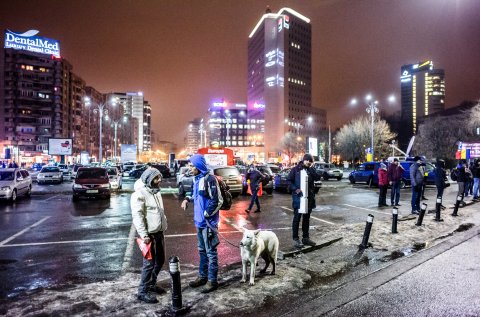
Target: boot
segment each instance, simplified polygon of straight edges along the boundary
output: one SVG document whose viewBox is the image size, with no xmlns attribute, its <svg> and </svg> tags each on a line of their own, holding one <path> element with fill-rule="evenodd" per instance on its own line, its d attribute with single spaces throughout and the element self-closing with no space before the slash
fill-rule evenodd
<svg viewBox="0 0 480 317">
<path fill-rule="evenodd" d="M 301 239 L 294 239 L 294 247 L 298 249 L 300 249 L 304 246 L 300 240 Z"/>
<path fill-rule="evenodd" d="M 316 246 L 316 243 L 310 239 L 308 238 L 304 238 L 303 237 L 302 242 L 304 245 L 312 246 Z"/>
<path fill-rule="evenodd" d="M 155 293 L 160 295 L 161 294 L 167 293 L 166 292 L 166 290 L 158 286 L 155 286 L 151 287 L 147 289 L 149 293 L 150 292 Z"/>
<path fill-rule="evenodd" d="M 197 277 L 197 279 L 193 281 L 189 282 L 189 286 L 193 288 L 195 288 L 207 284 L 207 278 L 199 277 Z"/>
<path fill-rule="evenodd" d="M 154 303 L 158 303 L 158 301 L 155 295 L 151 293 L 147 292 L 149 293 L 139 294 L 137 294 L 137 299 L 146 303 L 152 304 Z"/>
<path fill-rule="evenodd" d="M 202 289 L 201 293 L 209 293 L 215 291 L 218 287 L 218 282 L 208 281 L 203 289 Z"/>
</svg>

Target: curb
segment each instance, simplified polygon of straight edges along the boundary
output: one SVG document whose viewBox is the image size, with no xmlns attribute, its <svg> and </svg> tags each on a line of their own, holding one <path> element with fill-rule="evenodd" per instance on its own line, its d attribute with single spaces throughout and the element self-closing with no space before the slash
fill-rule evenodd
<svg viewBox="0 0 480 317">
<path fill-rule="evenodd" d="M 330 245 L 343 239 L 343 237 L 339 237 L 341 238 L 336 238 L 332 240 L 330 240 L 326 242 L 309 247 L 303 247 L 302 249 L 289 251 L 283 252 L 285 251 L 279 251 L 278 254 L 278 259 L 284 260 L 285 258 L 289 257 L 293 257 L 297 255 L 302 253 L 306 253 L 314 251 Z"/>
</svg>

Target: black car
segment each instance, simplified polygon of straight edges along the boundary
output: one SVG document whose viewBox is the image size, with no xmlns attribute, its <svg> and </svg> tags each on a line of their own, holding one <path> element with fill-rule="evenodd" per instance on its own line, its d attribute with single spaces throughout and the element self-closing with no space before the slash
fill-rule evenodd
<svg viewBox="0 0 480 317">
<path fill-rule="evenodd" d="M 140 178 L 142 174 L 142 173 L 149 167 L 145 165 L 137 169 L 130 171 L 129 176 L 131 178 L 136 179 Z"/>
<path fill-rule="evenodd" d="M 287 178 L 291 170 L 291 168 L 286 168 L 281 171 L 277 174 L 275 175 L 274 180 L 274 189 L 277 191 L 285 191 L 290 194 L 290 182 Z"/>
<path fill-rule="evenodd" d="M 162 174 L 162 178 L 169 178 L 171 177 L 171 173 L 169 168 L 168 167 L 168 166 L 160 164 L 152 164 L 151 167 L 158 169 L 161 173 Z"/>
</svg>

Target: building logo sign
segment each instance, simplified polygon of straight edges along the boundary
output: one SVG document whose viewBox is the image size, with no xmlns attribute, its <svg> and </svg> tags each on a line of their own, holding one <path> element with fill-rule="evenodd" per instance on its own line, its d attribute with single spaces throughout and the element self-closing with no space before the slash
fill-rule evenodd
<svg viewBox="0 0 480 317">
<path fill-rule="evenodd" d="M 36 30 L 30 30 L 26 32 L 22 33 L 16 33 L 6 29 L 5 33 L 5 37 L 4 48 L 10 48 L 29 51 L 44 54 L 53 55 L 56 57 L 60 57 L 60 48 L 59 43 L 57 40 L 36 36 L 40 32 Z"/>
</svg>

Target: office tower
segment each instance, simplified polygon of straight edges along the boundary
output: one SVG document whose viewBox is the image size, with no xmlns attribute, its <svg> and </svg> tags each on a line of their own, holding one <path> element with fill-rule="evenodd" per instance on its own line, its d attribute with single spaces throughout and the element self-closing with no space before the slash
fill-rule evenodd
<svg viewBox="0 0 480 317">
<path fill-rule="evenodd" d="M 403 65 L 401 68 L 401 118 L 404 128 L 400 133 L 400 139 L 404 146 L 411 137 L 417 133 L 418 124 L 418 120 L 423 117 L 445 110 L 445 77 L 444 70 L 440 69 L 435 69 L 432 61 L 427 60 L 416 64 Z"/>
<path fill-rule="evenodd" d="M 231 103 L 222 101 L 220 102 L 214 102 L 209 109 L 208 129 L 209 133 L 209 139 L 210 143 L 223 147 L 240 147 L 253 146 L 263 144 L 263 140 L 253 135 L 248 135 L 247 105 L 242 103 Z"/>
<path fill-rule="evenodd" d="M 197 149 L 207 146 L 206 133 L 206 129 L 203 123 L 203 119 L 199 118 L 196 118 L 188 123 L 187 132 L 185 138 L 185 142 L 186 154 L 192 154 L 196 153 Z"/>
</svg>

